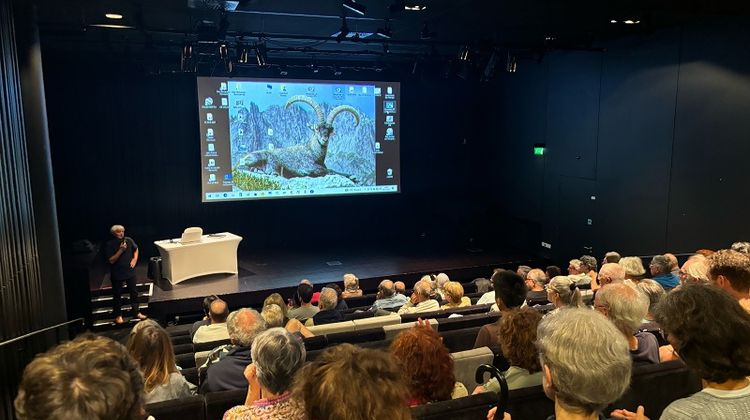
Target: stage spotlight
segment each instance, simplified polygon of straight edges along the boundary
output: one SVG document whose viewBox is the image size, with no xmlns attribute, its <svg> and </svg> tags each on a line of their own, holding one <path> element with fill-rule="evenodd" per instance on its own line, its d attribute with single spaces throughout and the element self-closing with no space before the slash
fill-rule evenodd
<svg viewBox="0 0 750 420">
<path fill-rule="evenodd" d="M 347 9 L 351 11 L 360 15 L 365 15 L 366 10 L 366 6 L 363 5 L 355 2 L 355 0 L 346 0 L 342 2 L 342 6 Z"/>
<path fill-rule="evenodd" d="M 471 54 L 470 47 L 468 45 L 462 46 L 459 51 L 458 58 L 461 61 L 465 61 L 463 62 L 469 61 L 470 57 L 470 52 Z"/>
<path fill-rule="evenodd" d="M 425 22 L 420 32 L 420 39 L 424 40 L 428 40 L 433 38 L 437 35 L 434 32 L 430 31 L 429 27 L 427 22 Z"/>
<path fill-rule="evenodd" d="M 221 43 L 218 50 L 220 58 L 223 60 L 227 59 L 229 54 L 228 49 L 228 47 L 226 43 Z"/>
<path fill-rule="evenodd" d="M 515 73 L 517 70 L 517 58 L 508 51 L 507 55 L 506 66 L 506 72 L 511 73 Z"/>
<path fill-rule="evenodd" d="M 267 51 L 265 43 L 257 43 L 255 46 L 255 54 L 257 65 L 260 67 L 265 67 L 267 64 Z"/>
<path fill-rule="evenodd" d="M 389 39 L 392 37 L 392 33 L 390 23 L 387 19 L 383 28 L 379 28 L 376 30 L 376 34 L 381 37 L 384 38 Z"/>
<path fill-rule="evenodd" d="M 114 13 L 106 13 L 105 16 L 106 18 L 114 20 L 119 20 L 123 19 L 123 15 L 122 14 Z"/>
</svg>

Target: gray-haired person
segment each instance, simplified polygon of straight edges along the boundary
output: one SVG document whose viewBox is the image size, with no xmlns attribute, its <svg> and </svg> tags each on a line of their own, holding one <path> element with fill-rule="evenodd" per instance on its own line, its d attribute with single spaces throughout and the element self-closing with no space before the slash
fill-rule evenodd
<svg viewBox="0 0 750 420">
<path fill-rule="evenodd" d="M 251 355 L 251 346 L 255 337 L 266 329 L 265 321 L 259 313 L 253 309 L 243 308 L 229 314 L 227 321 L 227 328 L 232 346 L 227 353 L 222 355 L 218 361 L 209 365 L 206 378 L 200 389 L 202 393 L 245 388 L 248 384 L 243 374 L 245 367 L 252 362 Z"/>
<path fill-rule="evenodd" d="M 293 420 L 305 418 L 304 406 L 300 400 L 289 393 L 295 375 L 305 362 L 306 354 L 304 344 L 299 339 L 282 328 L 272 328 L 258 335 L 253 343 L 251 352 L 253 361 L 244 371 L 244 375 L 247 381 L 248 389 L 245 404 L 233 407 L 225 413 L 224 419 L 282 419 Z"/>
<path fill-rule="evenodd" d="M 319 312 L 312 317 L 312 325 L 321 325 L 343 321 L 344 317 L 340 311 L 336 309 L 338 302 L 337 293 L 333 288 L 324 287 L 321 291 L 318 302 Z M 309 318 L 307 322 L 311 322 Z"/>
<path fill-rule="evenodd" d="M 121 313 L 121 302 L 122 284 L 126 283 L 130 295 L 131 313 L 133 319 L 141 320 L 147 317 L 139 312 L 138 297 L 135 267 L 137 263 L 139 255 L 138 247 L 131 237 L 125 237 L 125 228 L 121 225 L 113 225 L 110 229 L 112 238 L 105 242 L 103 246 L 103 253 L 110 267 L 110 278 L 112 287 L 113 301 L 113 314 L 115 324 L 124 324 L 124 320 Z"/>
</svg>

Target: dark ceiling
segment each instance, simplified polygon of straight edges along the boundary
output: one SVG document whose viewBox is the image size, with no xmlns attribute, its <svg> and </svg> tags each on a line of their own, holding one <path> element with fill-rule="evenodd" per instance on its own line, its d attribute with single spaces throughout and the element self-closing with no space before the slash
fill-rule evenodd
<svg viewBox="0 0 750 420">
<path fill-rule="evenodd" d="M 518 1 L 496 0 L 358 0 L 367 10 L 362 16 L 342 8 L 342 1 L 324 0 L 256 0 L 233 2 L 214 0 L 36 0 L 43 47 L 49 51 L 62 52 L 73 51 L 116 55 L 145 49 L 178 62 L 181 50 L 186 43 L 195 45 L 197 56 L 214 57 L 220 42 L 227 42 L 233 54 L 237 41 L 247 46 L 262 41 L 268 52 L 269 63 L 284 60 L 318 60 L 387 62 L 412 61 L 420 57 L 454 58 L 465 44 L 472 54 L 486 58 L 493 51 L 533 54 L 552 49 L 590 49 L 603 39 L 650 31 L 708 15 L 734 15 L 748 12 L 745 2 L 700 4 L 696 6 L 689 2 L 642 0 L 624 1 L 534 0 Z M 349 38 L 336 40 L 333 36 L 342 27 L 342 15 L 351 33 Z M 389 28 L 393 34 L 389 40 L 374 34 L 380 28 Z M 120 21 L 105 18 L 105 13 L 118 13 L 124 17 Z M 404 10 L 403 5 L 427 7 L 420 11 Z M 122 28 L 100 27 L 111 24 L 126 26 Z M 628 18 L 639 24 L 623 24 Z M 425 31 L 433 36 L 425 39 Z"/>
</svg>

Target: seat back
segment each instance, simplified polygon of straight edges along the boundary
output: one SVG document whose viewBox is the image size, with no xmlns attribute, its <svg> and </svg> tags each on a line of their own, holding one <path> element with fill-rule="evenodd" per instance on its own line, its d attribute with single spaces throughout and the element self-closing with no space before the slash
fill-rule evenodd
<svg viewBox="0 0 750 420">
<path fill-rule="evenodd" d="M 417 322 L 408 322 L 399 324 L 387 325 L 383 327 L 386 339 L 392 339 L 396 337 L 399 333 L 405 330 L 412 328 Z M 425 321 L 428 321 L 433 329 L 433 330 L 437 331 L 438 327 L 438 323 L 436 319 L 429 319 Z"/>
<path fill-rule="evenodd" d="M 231 343 L 230 339 L 225 339 L 221 340 L 213 341 L 209 342 L 197 343 L 193 344 L 194 351 L 197 352 L 209 350 L 213 350 L 215 348 Z"/>
<path fill-rule="evenodd" d="M 192 353 L 194 352 L 194 348 L 192 343 L 187 343 L 183 344 L 177 344 L 173 345 L 174 354 L 176 355 L 181 354 Z"/>
<path fill-rule="evenodd" d="M 145 407 L 147 413 L 157 419 L 162 420 L 205 420 L 205 401 L 203 396 L 199 395 L 195 395 L 178 399 L 148 404 Z"/>
<path fill-rule="evenodd" d="M 311 332 L 317 335 L 335 333 L 335 332 L 354 331 L 355 327 L 354 321 L 345 321 L 308 327 Z"/>
<path fill-rule="evenodd" d="M 352 312 L 344 315 L 344 319 L 347 320 L 354 320 L 368 318 L 372 318 L 375 314 L 371 311 L 362 311 L 358 312 Z"/>
<path fill-rule="evenodd" d="M 499 311 L 491 314 L 485 313 L 472 314 L 457 318 L 442 318 L 438 319 L 438 330 L 441 332 L 481 326 L 495 322 L 500 316 Z"/>
<path fill-rule="evenodd" d="M 542 385 L 538 386 L 518 389 L 510 391 L 506 411 L 515 419 L 545 419 L 554 414 L 554 402 L 545 395 Z"/>
<path fill-rule="evenodd" d="M 376 327 L 380 327 L 388 325 L 398 324 L 402 322 L 401 316 L 394 313 L 386 315 L 369 318 L 358 319 L 353 321 L 356 330 L 370 329 Z"/>
<path fill-rule="evenodd" d="M 195 366 L 195 359 L 193 353 L 188 353 L 184 354 L 175 354 L 175 361 L 176 365 L 183 369 L 194 368 Z"/>
<path fill-rule="evenodd" d="M 195 365 L 197 367 L 201 367 L 208 359 L 208 357 L 211 352 L 211 350 L 205 350 L 207 351 L 202 351 L 194 353 Z"/>
<path fill-rule="evenodd" d="M 207 420 L 222 419 L 225 412 L 236 405 L 242 405 L 246 401 L 247 389 L 242 389 L 225 391 L 213 392 L 205 394 L 205 417 Z"/>
<path fill-rule="evenodd" d="M 179 371 L 184 377 L 187 381 L 194 385 L 198 386 L 199 384 L 199 379 L 198 372 L 197 368 L 193 367 L 192 368 L 182 369 Z"/>
<path fill-rule="evenodd" d="M 488 411 L 497 404 L 498 395 L 492 392 L 489 392 L 456 399 L 427 404 L 411 408 L 411 411 L 413 419 L 428 420 L 469 420 L 486 419 Z"/>
<path fill-rule="evenodd" d="M 192 344 L 192 340 L 189 334 L 184 334 L 182 335 L 173 335 L 170 337 L 173 345 Z"/>
<path fill-rule="evenodd" d="M 463 383 L 467 390 L 471 393 L 477 384 L 475 380 L 475 374 L 478 367 L 484 364 L 492 364 L 494 359 L 494 353 L 487 347 L 482 347 L 474 349 L 459 352 L 451 353 L 454 363 L 454 374 L 457 381 Z"/>
<path fill-rule="evenodd" d="M 341 343 L 361 343 L 382 340 L 386 338 L 386 336 L 383 327 L 376 327 L 372 328 L 352 331 L 351 332 L 335 333 L 326 335 L 327 345 L 335 345 Z"/>
<path fill-rule="evenodd" d="M 452 352 L 458 352 L 473 349 L 476 338 L 481 327 L 480 326 L 444 332 L 439 333 L 443 339 L 443 344 Z"/>
</svg>

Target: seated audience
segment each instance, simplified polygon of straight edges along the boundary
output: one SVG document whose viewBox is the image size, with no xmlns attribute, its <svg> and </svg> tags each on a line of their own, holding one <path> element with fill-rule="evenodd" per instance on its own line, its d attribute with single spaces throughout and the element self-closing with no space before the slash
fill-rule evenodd
<svg viewBox="0 0 750 420">
<path fill-rule="evenodd" d="M 680 269 L 678 260 L 676 256 L 674 254 L 670 253 L 666 253 L 662 255 L 667 258 L 669 260 L 670 264 L 670 271 L 676 275 L 679 275 L 679 269 Z"/>
<path fill-rule="evenodd" d="M 288 320 L 287 310 L 288 312 L 288 306 L 287 302 L 285 302 L 283 297 L 278 293 L 273 293 L 265 299 L 263 303 L 263 308 L 270 304 L 276 304 L 281 308 L 284 318 Z"/>
<path fill-rule="evenodd" d="M 512 271 L 504 270 L 498 270 L 493 274 L 492 279 L 496 295 L 496 306 L 499 311 L 504 313 L 512 309 L 520 307 L 524 305 L 527 292 L 527 289 L 522 278 Z M 501 353 L 499 338 L 499 323 L 502 319 L 502 316 L 498 322 L 485 325 L 481 327 L 475 340 L 474 348 L 485 347 L 489 347 L 496 355 Z"/>
<path fill-rule="evenodd" d="M 435 311 L 440 309 L 439 303 L 435 300 L 430 298 L 430 294 L 432 289 L 429 282 L 420 279 L 415 285 L 413 291 L 409 300 L 398 310 L 398 314 L 421 313 L 426 312 Z"/>
<path fill-rule="evenodd" d="M 644 279 L 636 285 L 636 288 L 649 299 L 649 305 L 647 313 L 642 323 L 654 323 L 654 318 L 655 308 L 666 293 L 662 286 L 657 282 L 651 279 Z"/>
<path fill-rule="evenodd" d="M 396 293 L 394 284 L 391 280 L 385 279 L 378 284 L 378 291 L 376 295 L 376 299 L 371 309 L 375 311 L 380 310 L 390 310 L 400 308 L 409 300 L 405 295 Z"/>
<path fill-rule="evenodd" d="M 182 398 L 195 394 L 196 385 L 190 384 L 177 369 L 173 347 L 168 333 L 161 327 L 157 325 L 150 325 L 139 329 L 129 338 L 127 345 L 128 352 L 138 363 L 144 378 L 145 402 L 150 403 Z"/>
<path fill-rule="evenodd" d="M 621 257 L 619 253 L 614 251 L 610 251 L 605 254 L 602 264 L 611 263 L 617 263 L 620 261 Z"/>
<path fill-rule="evenodd" d="M 443 273 L 440 273 L 435 276 L 435 282 L 436 292 L 439 296 L 441 300 L 447 300 L 445 294 L 445 286 L 450 280 L 447 274 Z"/>
<path fill-rule="evenodd" d="M 696 254 L 688 258 L 678 273 L 681 285 L 693 283 L 701 283 L 706 284 L 711 282 L 708 276 L 708 262 L 706 257 L 700 254 Z"/>
<path fill-rule="evenodd" d="M 642 261 L 640 257 L 622 257 L 618 263 L 622 266 L 625 271 L 625 278 L 632 281 L 636 283 L 645 277 L 645 269 L 643 265 Z"/>
<path fill-rule="evenodd" d="M 492 288 L 490 280 L 482 277 L 483 278 L 476 278 L 474 281 L 477 293 L 481 293 L 483 294 L 488 292 L 493 289 Z"/>
<path fill-rule="evenodd" d="M 336 291 L 330 288 L 324 287 L 321 291 L 319 302 L 318 304 L 319 312 L 309 319 L 307 325 L 321 325 L 343 321 L 344 318 L 341 312 L 336 309 L 337 301 Z"/>
<path fill-rule="evenodd" d="M 557 313 L 560 309 L 570 307 L 582 307 L 583 303 L 581 293 L 576 284 L 576 280 L 569 277 L 571 276 L 557 276 L 550 281 L 546 287 L 548 301 L 553 304 L 556 308 L 549 313 Z"/>
<path fill-rule="evenodd" d="M 708 257 L 714 253 L 715 253 L 715 251 L 708 249 L 699 249 L 695 251 L 695 254 L 702 255 L 706 257 Z"/>
<path fill-rule="evenodd" d="M 445 284 L 443 294 L 444 292 L 444 299 L 447 303 L 442 306 L 442 309 L 448 309 L 453 308 L 471 306 L 471 301 L 469 297 L 464 296 L 464 290 L 462 285 L 458 282 L 452 282 L 452 281 Z"/>
<path fill-rule="evenodd" d="M 562 275 L 562 271 L 560 267 L 554 265 L 550 265 L 552 266 L 548 266 L 545 270 L 545 272 L 547 279 L 547 283 L 552 279 L 555 277 Z"/>
<path fill-rule="evenodd" d="M 726 292 L 712 285 L 688 284 L 666 295 L 657 308 L 656 319 L 665 331 L 669 341 L 686 365 L 703 380 L 703 390 L 689 397 L 673 401 L 663 412 L 660 419 L 665 420 L 700 419 L 723 420 L 746 418 L 750 409 L 750 315 Z M 632 419 L 636 418 L 634 413 L 617 409 L 612 415 Z"/>
<path fill-rule="evenodd" d="M 630 353 L 634 366 L 659 363 L 659 345 L 655 336 L 651 333 L 638 331 L 648 311 L 649 303 L 647 296 L 633 287 L 623 284 L 612 284 L 604 287 L 596 294 L 594 308 L 608 318 L 623 335 L 628 342 Z"/>
<path fill-rule="evenodd" d="M 345 300 L 346 298 L 362 296 L 363 292 L 359 287 L 359 280 L 353 273 L 348 273 L 343 275 L 344 291 L 342 292 L 342 296 Z"/>
<path fill-rule="evenodd" d="M 545 290 L 545 286 L 547 282 L 546 274 L 540 269 L 532 269 L 527 275 L 525 283 L 529 290 L 527 293 L 527 300 L 530 305 L 539 304 L 547 304 L 547 293 Z"/>
<path fill-rule="evenodd" d="M 406 287 L 404 282 L 400 281 L 396 281 L 395 283 L 394 281 L 394 288 L 397 294 L 403 295 L 406 296 Z"/>
<path fill-rule="evenodd" d="M 404 420 L 411 419 L 410 407 L 406 403 L 409 393 L 402 370 L 393 361 L 390 355 L 380 350 L 366 349 L 347 344 L 341 344 L 334 347 L 329 347 L 313 361 L 305 365 L 296 375 L 292 394 L 300 398 L 305 408 L 307 419 L 345 420 L 366 420 L 375 419 Z M 361 378 L 354 382 L 352 378 Z"/>
<path fill-rule="evenodd" d="M 339 285 L 335 283 L 328 283 L 325 287 L 333 289 L 337 295 L 337 304 L 335 309 L 339 311 L 344 311 L 349 309 L 347 304 L 343 297 L 343 292 Z"/>
<path fill-rule="evenodd" d="M 313 289 L 312 285 L 306 283 L 302 283 L 297 287 L 296 297 L 299 302 L 299 307 L 294 308 L 287 310 L 287 317 L 303 320 L 311 318 L 319 311 L 318 307 L 312 305 Z"/>
<path fill-rule="evenodd" d="M 248 385 L 243 373 L 246 366 L 252 362 L 251 355 L 251 345 L 255 337 L 265 329 L 265 321 L 257 311 L 246 308 L 231 312 L 227 320 L 227 327 L 232 345 L 231 349 L 216 360 L 210 354 L 206 378 L 200 389 L 201 393 L 244 388 Z"/>
<path fill-rule="evenodd" d="M 212 296 L 205 297 L 202 303 L 203 310 L 204 316 L 201 320 L 194 322 L 190 330 L 191 341 L 197 329 L 202 326 L 210 324 L 210 319 L 209 315 L 210 309 L 210 305 L 214 300 L 219 299 L 217 295 L 210 295 Z"/>
<path fill-rule="evenodd" d="M 491 279 L 489 282 L 490 286 L 489 290 L 484 293 L 478 300 L 476 304 L 478 305 L 493 304 L 494 307 L 495 299 L 495 292 L 493 287 Z M 505 271 L 498 268 L 493 271 L 493 274 L 499 271 Z"/>
<path fill-rule="evenodd" d="M 572 280 L 579 286 L 584 285 L 591 284 L 592 280 L 588 275 L 587 267 L 578 259 L 570 260 L 568 270 L 568 278 Z"/>
<path fill-rule="evenodd" d="M 597 274 L 598 268 L 598 264 L 596 258 L 588 255 L 584 255 L 580 257 L 581 264 L 581 270 L 584 274 L 588 275 L 591 281 L 592 289 L 596 281 Z"/>
<path fill-rule="evenodd" d="M 284 327 L 288 321 L 284 316 L 283 311 L 276 303 L 271 303 L 264 306 L 261 312 L 261 316 L 264 320 L 266 324 L 266 328 L 271 328 Z"/>
<path fill-rule="evenodd" d="M 602 266 L 597 277 L 597 282 L 601 288 L 602 287 L 611 284 L 624 283 L 626 275 L 624 268 L 620 264 L 614 263 L 606 263 L 602 265 Z M 634 285 L 632 282 L 630 284 Z"/>
<path fill-rule="evenodd" d="M 628 352 L 628 343 L 612 324 L 604 317 L 586 308 L 566 310 L 544 318 L 539 325 L 537 332 L 538 339 L 537 343 L 543 375 L 543 385 L 546 396 L 555 401 L 555 416 L 549 419 L 583 420 L 596 419 L 604 408 L 622 396 L 630 384 L 631 374 L 631 362 Z"/>
<path fill-rule="evenodd" d="M 505 313 L 499 322 L 498 334 L 500 343 L 500 347 L 505 358 L 511 366 L 504 374 L 509 390 L 517 389 L 541 385 L 542 381 L 542 375 L 540 363 L 535 344 L 537 337 L 537 327 L 543 316 L 538 312 L 529 308 L 516 308 Z M 473 393 L 492 391 L 499 393 L 501 389 L 498 380 L 493 378 L 486 383 L 477 387 Z"/>
<path fill-rule="evenodd" d="M 405 374 L 409 383 L 408 405 L 413 406 L 467 396 L 467 391 L 463 384 L 455 381 L 454 368 L 454 363 L 449 351 L 442 342 L 441 336 L 427 324 L 423 326 L 419 325 L 400 333 L 391 344 L 390 351 L 395 359 L 397 364 Z"/>
<path fill-rule="evenodd" d="M 653 275 L 653 280 L 657 281 L 667 292 L 679 285 L 679 277 L 672 272 L 672 263 L 666 256 L 658 255 L 653 257 L 649 266 L 652 277 Z"/>
<path fill-rule="evenodd" d="M 207 325 L 200 326 L 196 331 L 192 339 L 193 343 L 204 343 L 230 339 L 229 338 L 226 321 L 229 313 L 228 305 L 222 300 L 217 298 L 211 302 L 209 312 L 210 323 Z"/>
<path fill-rule="evenodd" d="M 248 391 L 244 405 L 233 407 L 225 413 L 224 420 L 249 420 L 253 419 L 276 420 L 305 420 L 305 411 L 301 401 L 291 395 L 290 390 L 295 374 L 304 365 L 306 354 L 304 344 L 296 337 L 290 334 L 281 328 L 272 328 L 258 335 L 253 342 L 251 353 L 253 362 L 243 371 L 248 384 Z"/>
<path fill-rule="evenodd" d="M 750 254 L 750 242 L 736 242 L 732 244 L 731 249 L 733 250 L 747 255 Z"/>
<path fill-rule="evenodd" d="M 525 279 L 528 273 L 532 268 L 529 266 L 525 265 L 521 265 L 517 268 L 516 272 L 518 275 Z"/>
<path fill-rule="evenodd" d="M 65 419 L 108 420 L 115 419 L 130 420 L 143 419 L 145 415 L 143 398 L 144 390 L 144 382 L 137 363 L 128 353 L 125 347 L 111 339 L 84 333 L 73 340 L 59 345 L 44 353 L 37 355 L 25 368 L 14 403 L 15 415 L 18 420 Z"/>
<path fill-rule="evenodd" d="M 708 257 L 709 275 L 710 281 L 725 290 L 739 301 L 740 305 L 747 311 L 750 312 L 750 256 L 736 251 L 728 250 L 721 250 Z"/>
</svg>

